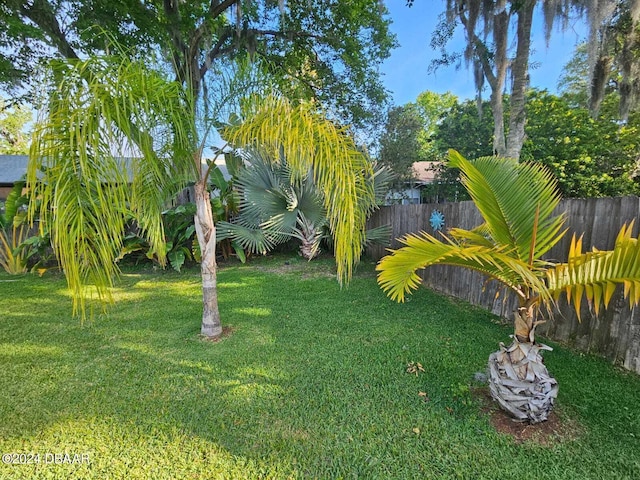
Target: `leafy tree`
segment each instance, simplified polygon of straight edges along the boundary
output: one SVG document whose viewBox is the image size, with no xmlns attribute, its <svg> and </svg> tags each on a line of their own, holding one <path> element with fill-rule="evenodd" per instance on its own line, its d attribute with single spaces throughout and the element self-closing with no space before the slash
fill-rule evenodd
<svg viewBox="0 0 640 480">
<path fill-rule="evenodd" d="M 613 63 L 617 64 L 620 74 L 619 90 L 621 94 L 620 115 L 625 121 L 630 103 L 640 90 L 640 74 L 638 24 L 640 12 L 636 1 L 622 0 L 583 1 L 517 0 L 473 1 L 454 0 L 446 2 L 446 12 L 432 38 L 432 48 L 441 50 L 442 56 L 432 64 L 432 68 L 458 61 L 461 54 L 448 52 L 446 47 L 457 25 L 463 26 L 467 44 L 463 55 L 467 65 L 473 69 L 478 100 L 486 82 L 491 90 L 490 102 L 494 121 L 493 147 L 496 154 L 518 159 L 525 138 L 526 112 L 525 108 L 528 85 L 529 60 L 534 11 L 538 8 L 543 13 L 547 44 L 550 40 L 552 28 L 558 19 L 563 29 L 567 27 L 572 14 L 583 16 L 587 22 L 589 30 L 588 42 L 590 110 L 597 113 Z M 511 72 L 510 115 L 506 120 L 503 102 L 507 72 Z M 414 0 L 408 0 L 409 7 Z"/>
<path fill-rule="evenodd" d="M 268 61 L 281 80 L 280 88 L 294 97 L 317 98 L 338 118 L 360 125 L 375 118 L 386 97 L 376 68 L 396 43 L 388 29 L 389 21 L 385 7 L 376 0 L 356 2 L 325 2 L 254 0 L 147 1 L 117 0 L 37 0 L 30 2 L 6 0 L 0 10 L 0 86 L 16 95 L 29 91 L 34 80 L 33 71 L 38 62 L 53 57 L 76 59 L 103 53 L 109 48 L 103 35 L 96 35 L 96 24 L 135 58 L 163 61 L 179 82 L 191 89 L 195 98 L 206 87 L 205 79 L 211 71 L 216 78 L 238 55 L 248 54 Z"/>
<path fill-rule="evenodd" d="M 558 90 L 566 100 L 568 100 L 572 106 L 583 108 L 588 108 L 588 104 L 589 87 L 588 83 L 589 79 L 589 72 L 587 44 L 583 43 L 577 47 L 572 58 L 564 66 L 557 84 Z"/>
<path fill-rule="evenodd" d="M 30 111 L 23 106 L 9 107 L 4 99 L 0 98 L 0 154 L 26 154 L 28 151 L 28 135 L 25 131 L 27 123 L 31 121 L 32 115 Z"/>
<path fill-rule="evenodd" d="M 222 331 L 217 299 L 216 233 L 208 187 L 211 166 L 202 162 L 202 141 L 197 138 L 195 97 L 178 82 L 170 82 L 143 62 L 119 57 L 90 57 L 84 61 L 52 62 L 51 84 L 46 90 L 49 94 L 40 110 L 42 115 L 35 127 L 28 174 L 31 195 L 30 212 L 34 210 L 37 198 L 42 202 L 42 224 L 50 228 L 55 250 L 73 294 L 75 311 L 86 312 L 86 284 L 94 284 L 99 299 L 108 301 L 117 269 L 115 260 L 121 251 L 126 218 L 135 218 L 161 262 L 166 255 L 161 216 L 166 201 L 189 181 L 195 182 L 195 228 L 202 258 L 203 307 L 202 334 L 208 337 L 218 337 Z M 313 169 L 315 181 L 323 196 L 336 242 L 336 256 L 339 279 L 348 279 L 360 254 L 366 216 L 374 198 L 366 180 L 369 164 L 348 136 L 318 113 L 312 103 L 293 104 L 281 96 L 268 95 L 249 99 L 244 104 L 241 124 L 230 125 L 223 133 L 232 145 L 244 146 L 256 143 L 271 151 L 284 152 L 295 176 Z M 120 160 L 123 151 L 135 153 L 127 169 Z M 45 172 L 40 179 L 35 172 L 39 170 Z"/>
<path fill-rule="evenodd" d="M 552 174 L 541 165 L 494 157 L 486 157 L 470 162 L 453 150 L 450 154 L 450 166 L 461 169 L 463 182 L 485 222 L 472 230 L 451 229 L 442 241 L 424 232 L 408 235 L 400 242 L 405 245 L 382 259 L 377 267 L 379 284 L 393 300 L 403 301 L 406 294 L 419 287 L 421 279 L 416 270 L 439 264 L 452 265 L 478 271 L 506 286 L 518 298 L 518 307 L 514 314 L 514 342 L 489 356 L 490 387 L 493 398 L 517 420 L 535 423 L 546 420 L 557 395 L 558 385 L 543 363 L 540 351 L 550 348 L 535 342 L 535 332 L 541 306 L 546 306 L 549 312 L 554 300 L 564 292 L 578 313 L 584 295 L 598 314 L 601 304 L 607 306 L 617 285 L 624 284 L 625 293 L 632 305 L 640 302 L 640 242 L 631 236 L 632 225 L 622 227 L 612 251 L 582 252 L 581 240 L 573 239 L 566 263 L 552 263 L 542 258 L 563 236 L 563 216 L 554 216 L 553 212 L 560 199 Z"/>
<path fill-rule="evenodd" d="M 636 177 L 637 159 L 640 152 L 636 138 L 639 126 L 637 114 L 631 114 L 627 124 L 621 125 L 618 119 L 617 109 L 618 95 L 614 90 L 610 92 L 604 101 L 599 119 L 592 119 L 585 103 L 581 107 L 573 90 L 558 97 L 545 91 L 530 90 L 527 101 L 528 122 L 525 130 L 526 136 L 521 155 L 522 160 L 538 162 L 547 166 L 556 176 L 561 193 L 567 197 L 591 197 L 635 194 L 639 191 Z M 442 156 L 449 148 L 456 148 L 464 157 L 477 158 L 491 154 L 490 138 L 492 130 L 492 118 L 489 114 L 490 102 L 483 102 L 484 115 L 479 116 L 473 101 L 466 101 L 453 107 L 438 126 L 433 136 L 433 148 Z M 439 197 L 446 196 L 450 199 L 464 199 L 464 192 L 453 190 L 449 194 L 441 191 L 444 187 L 455 185 L 458 173 L 455 169 L 443 169 L 439 174 L 440 183 L 435 186 Z M 586 102 L 586 92 L 581 97 Z"/>
<path fill-rule="evenodd" d="M 217 301 L 215 250 L 216 234 L 208 187 L 209 166 L 200 162 L 214 124 L 232 100 L 222 95 L 218 106 L 210 104 L 209 90 L 225 90 L 225 75 L 240 56 L 266 60 L 285 95 L 308 101 L 293 104 L 280 99 L 260 108 L 257 102 L 245 104 L 249 121 L 228 131 L 227 140 L 245 145 L 255 141 L 273 145 L 275 137 L 287 154 L 302 145 L 305 163 L 313 160 L 315 180 L 326 193 L 326 201 L 332 206 L 330 226 L 338 239 L 336 253 L 340 278 L 348 278 L 358 255 L 364 228 L 364 204 L 370 192 L 360 179 L 369 167 L 359 163 L 363 157 L 352 151 L 354 142 L 317 112 L 323 107 L 336 118 L 361 124 L 373 118 L 386 97 L 376 68 L 394 44 L 385 10 L 377 1 L 341 2 L 328 6 L 314 2 L 284 2 L 237 0 L 211 0 L 207 2 L 152 1 L 148 2 L 91 0 L 84 2 L 39 0 L 28 3 L 11 0 L 0 10 L 0 40 L 4 46 L 0 54 L 0 81 L 14 93 L 29 86 L 35 63 L 52 55 L 72 60 L 54 70 L 53 77 L 44 76 L 42 83 L 52 80 L 48 102 L 32 154 L 31 183 L 35 186 L 35 167 L 48 155 L 48 162 L 62 162 L 48 172 L 49 176 L 61 171 L 73 178 L 77 161 L 92 172 L 75 182 L 67 181 L 61 194 L 74 205 L 94 209 L 88 235 L 77 220 L 85 214 L 78 210 L 69 212 L 70 229 L 62 233 L 63 218 L 59 210 L 50 217 L 61 236 L 53 235 L 76 299 L 76 309 L 84 307 L 83 281 L 98 283 L 98 295 L 105 299 L 116 270 L 112 263 L 114 245 L 105 239 L 100 210 L 105 207 L 113 231 L 120 231 L 120 213 L 106 204 L 120 205 L 125 194 L 114 186 L 106 193 L 97 179 L 111 176 L 115 186 L 124 184 L 114 159 L 105 162 L 104 175 L 96 174 L 97 161 L 113 157 L 105 142 L 122 147 L 120 152 L 136 152 L 148 165 L 134 168 L 143 192 L 137 192 L 128 206 L 163 259 L 159 211 L 165 193 L 172 193 L 188 179 L 195 181 L 195 226 L 202 257 L 204 312 L 201 332 L 206 336 L 218 336 L 222 331 Z M 141 62 L 163 62 L 165 72 L 171 72 L 180 88 L 163 86 L 158 74 L 141 68 Z M 100 55 L 105 50 L 131 59 L 112 63 Z M 74 258 L 69 247 L 73 238 L 80 238 L 82 252 Z M 155 206 L 145 209 L 140 199 L 151 196 Z M 85 192 L 79 186 L 89 181 L 97 184 Z M 56 194 L 45 189 L 42 195 L 51 201 Z M 343 175 L 349 178 L 335 187 L 332 182 Z M 95 25 L 100 25 L 108 35 L 96 35 Z M 171 149 L 176 166 L 171 166 L 167 152 Z M 159 88 L 157 94 L 148 91 L 152 84 Z M 72 132 L 81 134 L 78 146 Z M 321 151 L 312 154 L 308 149 L 319 147 Z M 289 116 L 288 128 L 280 123 Z M 293 169 L 307 170 L 309 163 Z M 62 160 L 65 148 L 70 160 Z M 58 135 L 59 143 L 47 141 Z M 168 184 L 160 172 L 172 179 Z M 107 202 L 112 194 L 120 198 Z"/>
<path fill-rule="evenodd" d="M 491 155 L 493 151 L 491 141 L 493 130 L 493 121 L 490 111 L 490 103 L 486 101 L 481 103 L 482 115 L 480 115 L 475 101 L 468 100 L 453 105 L 440 121 L 432 137 L 432 147 L 438 158 L 444 158 L 450 149 L 455 149 L 467 158 L 476 158 Z M 450 201 L 460 201 L 469 199 L 465 189 L 459 183 L 459 171 L 454 168 L 449 168 L 443 163 L 438 167 L 437 178 L 435 183 L 424 190 L 424 194 L 429 196 Z"/>
<path fill-rule="evenodd" d="M 617 92 L 611 92 L 603 104 L 599 118 L 592 119 L 586 107 L 576 107 L 572 105 L 573 96 L 554 96 L 545 91 L 532 90 L 527 103 L 528 117 L 527 138 L 522 151 L 521 159 L 539 162 L 547 166 L 556 176 L 561 193 L 567 197 L 592 197 L 636 194 L 640 192 L 639 185 L 635 178 L 640 149 L 637 140 L 640 127 L 638 114 L 630 115 L 628 123 L 621 125 L 618 120 L 617 103 Z"/>
<path fill-rule="evenodd" d="M 426 90 L 420 94 L 415 103 L 409 103 L 403 106 L 390 109 L 387 119 L 386 128 L 380 139 L 380 150 L 378 158 L 379 163 L 387 167 L 395 176 L 395 181 L 388 184 L 394 189 L 401 190 L 406 182 L 414 179 L 415 173 L 412 167 L 415 162 L 426 161 L 438 162 L 443 157 L 437 149 L 434 137 L 443 119 L 457 103 L 457 97 L 450 93 L 440 94 Z"/>
<path fill-rule="evenodd" d="M 434 145 L 433 138 L 439 126 L 443 119 L 458 102 L 457 97 L 449 92 L 442 94 L 430 91 L 424 91 L 418 95 L 415 103 L 422 120 L 423 126 L 422 130 L 418 136 L 418 141 L 421 147 L 421 157 L 427 160 L 434 161 L 438 161 L 442 158 Z"/>
<path fill-rule="evenodd" d="M 468 2 L 464 0 L 447 1 L 446 13 L 432 39 L 432 47 L 441 49 L 443 57 L 432 66 L 450 62 L 453 58 L 446 53 L 445 47 L 458 23 L 464 28 L 467 44 L 464 54 L 465 61 L 473 67 L 475 83 L 479 101 L 486 80 L 491 90 L 490 104 L 494 121 L 493 148 L 496 153 L 511 158 L 518 158 L 524 137 L 524 126 L 527 121 L 524 108 L 527 87 L 532 23 L 536 0 L 508 0 L 484 2 Z M 511 112 L 506 129 L 503 100 L 507 69 L 511 69 Z M 513 58 L 509 58 L 508 45 L 513 41 L 516 47 Z M 556 4 L 557 10 L 552 12 L 549 19 L 560 13 L 565 4 Z"/>
<path fill-rule="evenodd" d="M 380 139 L 380 151 L 378 160 L 380 164 L 390 169 L 396 177 L 397 182 L 401 183 L 413 177 L 412 164 L 423 159 L 420 140 L 424 126 L 423 119 L 416 105 L 410 103 L 406 105 L 391 108 L 388 113 L 385 130 Z"/>
<path fill-rule="evenodd" d="M 493 154 L 491 141 L 493 130 L 493 122 L 490 113 L 490 103 L 486 101 L 482 102 L 482 113 L 480 115 L 475 101 L 468 100 L 461 103 L 456 103 L 441 120 L 436 130 L 432 136 L 434 147 L 440 157 L 446 157 L 449 149 L 455 149 L 467 158 L 476 158 Z"/>
</svg>

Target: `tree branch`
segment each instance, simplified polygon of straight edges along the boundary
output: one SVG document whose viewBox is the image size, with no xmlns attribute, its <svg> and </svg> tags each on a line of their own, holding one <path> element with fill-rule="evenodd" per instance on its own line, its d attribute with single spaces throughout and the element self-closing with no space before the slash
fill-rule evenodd
<svg viewBox="0 0 640 480">
<path fill-rule="evenodd" d="M 62 30 L 53 10 L 51 5 L 45 0 L 34 0 L 31 6 L 28 6 L 28 2 L 22 2 L 20 8 L 20 13 L 33 22 L 45 32 L 57 47 L 58 51 L 66 58 L 71 59 L 78 59 L 79 57 L 69 42 Z"/>
<path fill-rule="evenodd" d="M 241 0 L 225 0 L 221 2 L 216 0 L 212 0 L 210 6 L 209 10 L 209 14 L 212 19 L 215 19 L 225 11 L 231 6 L 239 2 Z"/>
<path fill-rule="evenodd" d="M 460 20 L 465 30 L 470 37 L 470 41 L 474 46 L 474 50 L 478 59 L 481 63 L 486 78 L 493 90 L 497 89 L 497 78 L 493 71 L 487 55 L 488 50 L 484 44 L 473 30 L 469 30 L 469 22 L 464 14 L 463 10 L 459 10 L 459 16 Z"/>
<path fill-rule="evenodd" d="M 202 39 L 210 30 L 209 21 L 217 19 L 222 14 L 229 8 L 241 0 L 224 0 L 222 3 L 217 0 L 212 0 L 209 8 L 208 15 L 209 18 L 205 19 L 195 30 L 190 43 L 189 49 L 189 53 L 194 59 L 199 49 L 200 43 Z"/>
<path fill-rule="evenodd" d="M 215 59 L 221 56 L 232 52 L 236 47 L 233 45 L 224 46 L 225 43 L 233 37 L 235 31 L 227 26 L 222 34 L 221 34 L 216 43 L 205 56 L 205 59 L 199 70 L 200 78 L 203 78 Z"/>
<path fill-rule="evenodd" d="M 256 34 L 254 35 L 272 36 L 291 40 L 293 38 L 308 38 L 320 40 L 325 40 L 333 38 L 331 37 L 318 35 L 303 31 L 285 30 L 286 31 L 274 30 L 268 30 L 250 29 L 249 32 Z"/>
<path fill-rule="evenodd" d="M 180 14 L 178 4 L 178 0 L 163 0 L 163 7 L 169 21 L 169 32 L 172 42 L 177 50 L 184 53 L 186 51 L 186 47 L 180 28 Z"/>
<path fill-rule="evenodd" d="M 211 50 L 206 54 L 204 62 L 200 68 L 200 72 L 201 78 L 208 71 L 214 60 L 233 51 L 238 46 L 232 45 L 224 47 L 225 42 L 231 39 L 235 34 L 235 30 L 229 27 L 227 27 L 224 33 L 220 36 L 218 40 Z M 294 30 L 288 31 L 284 31 L 268 29 L 267 30 L 255 29 L 248 29 L 243 32 L 243 36 L 247 38 L 251 36 L 268 36 L 281 38 L 289 40 L 296 38 L 303 38 L 319 40 L 328 40 L 330 37 L 318 35 L 307 32 Z"/>
</svg>

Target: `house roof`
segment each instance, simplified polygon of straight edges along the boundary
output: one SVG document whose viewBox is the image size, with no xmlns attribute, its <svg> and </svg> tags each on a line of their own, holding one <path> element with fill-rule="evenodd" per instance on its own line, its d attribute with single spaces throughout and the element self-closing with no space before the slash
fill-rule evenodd
<svg viewBox="0 0 640 480">
<path fill-rule="evenodd" d="M 0 155 L 0 185 L 11 185 L 23 178 L 27 171 L 27 168 L 29 157 L 28 155 Z M 231 177 L 224 163 L 224 157 L 221 156 L 215 159 L 215 162 L 219 167 L 222 172 L 225 179 L 227 180 Z M 123 160 L 127 163 L 127 158 Z M 207 160 L 203 158 L 203 162 Z"/>
<path fill-rule="evenodd" d="M 435 179 L 437 172 L 435 168 L 439 165 L 440 162 L 426 161 L 422 161 L 418 162 L 414 162 L 412 165 L 412 168 L 414 179 L 420 182 L 427 183 L 432 183 Z"/>
<path fill-rule="evenodd" d="M 11 185 L 20 180 L 27 171 L 28 155 L 0 155 L 0 185 L 4 184 Z"/>
</svg>

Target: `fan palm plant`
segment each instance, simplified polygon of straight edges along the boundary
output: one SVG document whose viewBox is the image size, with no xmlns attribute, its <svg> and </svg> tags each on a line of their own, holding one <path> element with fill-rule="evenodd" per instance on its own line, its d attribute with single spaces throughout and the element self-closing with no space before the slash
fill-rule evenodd
<svg viewBox="0 0 640 480">
<path fill-rule="evenodd" d="M 631 235 L 632 225 L 622 227 L 612 251 L 582 252 L 581 240 L 573 238 L 566 263 L 553 263 L 543 257 L 565 234 L 563 215 L 552 215 L 560 200 L 555 180 L 547 170 L 538 164 L 520 164 L 513 160 L 491 157 L 468 161 L 455 151 L 449 151 L 449 166 L 460 169 L 462 182 L 484 219 L 484 223 L 471 230 L 453 228 L 441 240 L 425 233 L 407 235 L 401 242 L 403 246 L 382 259 L 377 266 L 379 284 L 393 300 L 403 301 L 406 294 L 418 287 L 421 281 L 416 270 L 439 264 L 452 265 L 479 271 L 510 289 L 518 297 L 518 307 L 514 314 L 513 344 L 489 355 L 489 382 L 492 396 L 514 419 L 533 423 L 546 420 L 557 395 L 558 385 L 543 363 L 541 351 L 551 349 L 535 341 L 535 329 L 541 322 L 540 311 L 551 312 L 554 303 L 563 292 L 579 313 L 583 294 L 598 313 L 601 305 L 607 306 L 617 285 L 623 284 L 625 294 L 633 305 L 640 301 L 640 244 Z"/>
<path fill-rule="evenodd" d="M 320 253 L 320 244 L 324 239 L 332 248 L 332 238 L 322 197 L 316 185 L 311 170 L 300 178 L 294 177 L 286 159 L 282 155 L 277 163 L 269 158 L 266 152 L 253 149 L 243 152 L 248 165 L 239 171 L 236 182 L 240 199 L 239 214 L 230 221 L 220 221 L 217 225 L 219 239 L 232 239 L 246 249 L 254 253 L 265 254 L 276 246 L 293 238 L 300 241 L 300 255 L 310 261 Z M 375 170 L 369 178 L 377 203 L 383 198 L 392 175 L 386 166 Z M 390 226 L 386 225 L 365 231 L 364 246 L 375 243 L 388 245 L 391 233 Z"/>
<path fill-rule="evenodd" d="M 277 164 L 266 157 L 266 153 L 255 150 L 246 151 L 246 159 L 250 165 L 240 171 L 236 182 L 241 200 L 239 214 L 230 222 L 222 221 L 218 223 L 219 239 L 232 238 L 250 252 L 265 254 L 279 244 L 296 237 L 301 242 L 300 251 L 303 257 L 309 260 L 315 257 L 319 252 L 319 244 L 322 237 L 322 228 L 326 223 L 326 214 L 321 198 L 314 186 L 311 171 L 307 172 L 304 178 L 292 178 L 292 173 L 287 161 L 282 157 Z"/>
<path fill-rule="evenodd" d="M 126 219 L 134 218 L 159 260 L 165 262 L 166 252 L 161 217 L 168 200 L 188 182 L 194 182 L 196 210 L 194 221 L 201 257 L 203 300 L 202 335 L 215 338 L 222 333 L 217 297 L 216 234 L 209 193 L 209 176 L 213 166 L 202 162 L 203 141 L 198 139 L 196 100 L 190 91 L 180 84 L 166 80 L 159 72 L 122 55 L 115 57 L 93 57 L 79 61 L 57 61 L 52 63 L 51 84 L 34 131 L 28 173 L 32 212 L 37 199 L 41 201 L 41 225 L 49 227 L 55 251 L 73 294 L 75 311 L 84 314 L 86 310 L 87 285 L 93 285 L 100 301 L 111 300 L 110 289 L 118 272 L 115 260 L 121 252 Z M 336 254 L 340 279 L 349 279 L 353 263 L 359 258 L 366 216 L 373 194 L 365 180 L 369 170 L 368 163 L 345 132 L 337 128 L 309 104 L 295 104 L 277 95 L 267 95 L 245 102 L 242 123 L 226 129 L 222 134 L 234 147 L 254 143 L 269 148 L 282 149 L 289 158 L 297 154 L 302 160 L 291 166 L 298 174 L 313 169 L 317 183 L 323 192 L 326 207 L 331 207 L 330 224 L 342 247 Z"/>
</svg>

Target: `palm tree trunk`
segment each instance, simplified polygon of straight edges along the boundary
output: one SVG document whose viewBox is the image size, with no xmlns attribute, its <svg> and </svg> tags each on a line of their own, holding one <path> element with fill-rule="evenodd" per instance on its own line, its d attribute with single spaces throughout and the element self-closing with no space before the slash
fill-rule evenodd
<svg viewBox="0 0 640 480">
<path fill-rule="evenodd" d="M 203 314 L 201 328 L 201 334 L 208 338 L 218 338 L 222 332 L 217 296 L 216 236 L 211 207 L 209 192 L 205 181 L 201 180 L 195 184 L 196 215 L 194 219 L 198 240 L 201 250 L 201 265 L 203 300 Z"/>
<path fill-rule="evenodd" d="M 548 346 L 534 342 L 534 331 L 537 324 L 535 320 L 535 309 L 531 307 L 521 307 L 515 313 L 515 333 L 512 344 L 507 348 L 501 342 L 499 350 L 491 354 L 488 363 L 490 392 L 501 408 L 513 417 L 514 421 L 537 423 L 547 420 L 553 406 L 558 393 L 558 383 L 549 373 L 543 362 L 541 350 L 552 350 Z"/>
<path fill-rule="evenodd" d="M 302 212 L 296 221 L 300 227 L 299 230 L 299 239 L 301 240 L 300 253 L 307 260 L 311 260 L 320 254 L 319 245 L 321 238 L 321 230 L 312 222 L 307 219 Z"/>
</svg>

